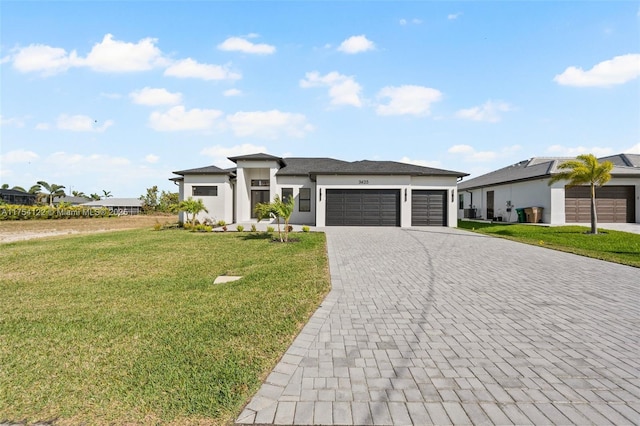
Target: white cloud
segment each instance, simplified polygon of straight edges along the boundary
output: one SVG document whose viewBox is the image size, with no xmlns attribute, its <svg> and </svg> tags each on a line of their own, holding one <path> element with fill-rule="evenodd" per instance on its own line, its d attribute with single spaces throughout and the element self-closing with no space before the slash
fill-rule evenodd
<svg viewBox="0 0 640 426">
<path fill-rule="evenodd" d="M 180 78 L 196 78 L 206 80 L 236 80 L 242 78 L 241 74 L 233 72 L 226 67 L 218 65 L 202 64 L 190 58 L 188 58 L 174 63 L 165 70 L 164 75 Z"/>
<path fill-rule="evenodd" d="M 145 161 L 149 163 L 157 163 L 160 157 L 156 155 L 152 154 L 147 154 L 149 155 L 145 156 Z"/>
<path fill-rule="evenodd" d="M 145 38 L 136 43 L 132 43 L 114 40 L 112 34 L 106 34 L 101 42 L 94 45 L 89 53 L 85 58 L 79 57 L 75 50 L 68 53 L 65 49 L 41 44 L 32 44 L 26 47 L 15 49 L 12 58 L 14 68 L 21 72 L 40 72 L 46 76 L 65 71 L 72 67 L 79 67 L 84 66 L 98 72 L 120 72 L 143 71 L 167 64 L 161 52 L 155 45 L 158 40 L 151 38 Z"/>
<path fill-rule="evenodd" d="M 129 95 L 133 102 L 137 104 L 154 106 L 161 105 L 174 105 L 182 102 L 182 93 L 172 93 L 163 88 L 154 88 L 146 87 L 140 90 L 132 92 Z"/>
<path fill-rule="evenodd" d="M 9 126 L 21 128 L 25 126 L 24 119 L 22 118 L 15 117 L 9 118 L 5 118 L 4 116 L 0 115 L 0 126 Z"/>
<path fill-rule="evenodd" d="M 389 98 L 388 104 L 379 104 L 376 109 L 377 115 L 429 115 L 431 104 L 438 101 L 442 98 L 441 92 L 435 89 L 421 86 L 409 85 L 395 87 L 386 87 L 380 90 L 377 95 L 378 98 Z"/>
<path fill-rule="evenodd" d="M 256 44 L 249 41 L 244 38 L 238 37 L 231 37 L 228 38 L 217 46 L 219 50 L 228 51 L 239 51 L 244 53 L 264 55 L 272 54 L 277 50 L 274 46 L 266 44 Z M 257 35 L 251 34 L 250 37 L 254 37 Z"/>
<path fill-rule="evenodd" d="M 433 161 L 414 159 L 405 156 L 400 159 L 399 162 L 404 163 L 416 165 L 426 167 L 437 168 L 441 168 L 442 166 L 440 162 L 441 161 Z"/>
<path fill-rule="evenodd" d="M 552 156 L 567 157 L 574 157 L 578 155 L 590 153 L 598 157 L 610 155 L 614 153 L 612 149 L 608 147 L 585 147 L 583 146 L 571 147 L 559 145 L 552 145 L 547 148 L 546 152 Z"/>
<path fill-rule="evenodd" d="M 157 39 L 151 38 L 145 38 L 136 43 L 114 40 L 112 34 L 106 34 L 101 42 L 94 45 L 86 58 L 80 60 L 79 63 L 89 67 L 94 71 L 105 72 L 126 72 L 145 71 L 167 64 L 160 49 L 155 46 Z"/>
<path fill-rule="evenodd" d="M 640 143 L 637 144 L 624 150 L 623 149 L 623 153 L 637 154 L 640 154 Z"/>
<path fill-rule="evenodd" d="M 242 91 L 238 89 L 233 88 L 231 89 L 225 90 L 223 93 L 224 96 L 229 97 L 238 96 L 242 95 Z"/>
<path fill-rule="evenodd" d="M 150 114 L 149 121 L 149 126 L 155 130 L 160 131 L 202 130 L 207 130 L 212 128 L 218 118 L 222 115 L 222 111 L 210 109 L 199 109 L 195 108 L 190 110 L 185 110 L 185 106 L 176 106 L 163 113 L 157 111 Z"/>
<path fill-rule="evenodd" d="M 362 89 L 360 85 L 355 81 L 353 77 L 343 75 L 334 71 L 322 76 L 317 71 L 305 73 L 305 79 L 300 80 L 300 87 L 305 88 L 328 86 L 332 105 L 349 105 L 357 107 L 362 107 L 362 102 L 360 95 Z"/>
<path fill-rule="evenodd" d="M 456 116 L 460 118 L 476 121 L 481 121 L 494 123 L 500 121 L 501 117 L 500 113 L 512 111 L 513 109 L 508 103 L 501 101 L 493 101 L 489 100 L 483 104 L 483 105 L 457 111 Z"/>
<path fill-rule="evenodd" d="M 218 145 L 206 148 L 200 151 L 200 155 L 212 157 L 214 166 L 215 165 L 222 168 L 234 167 L 234 163 L 227 159 L 230 157 L 259 153 L 268 153 L 267 148 L 264 146 L 249 144 L 242 144 L 230 147 L 225 147 Z"/>
<path fill-rule="evenodd" d="M 42 123 L 37 123 L 35 127 L 36 130 L 49 130 L 50 128 L 50 124 L 48 123 L 44 123 L 44 122 Z"/>
<path fill-rule="evenodd" d="M 12 57 L 14 69 L 24 73 L 31 72 L 41 72 L 41 74 L 47 76 L 66 71 L 69 68 L 77 64 L 77 55 L 75 51 L 68 54 L 64 48 L 57 48 L 40 44 L 32 44 L 23 48 L 15 49 Z"/>
<path fill-rule="evenodd" d="M 78 167 L 86 171 L 90 171 L 93 173 L 106 170 L 111 171 L 111 167 L 116 166 L 125 166 L 131 163 L 127 158 L 121 157 L 116 157 L 100 154 L 83 155 L 81 154 L 71 154 L 64 152 L 55 152 L 46 158 L 45 163 L 54 164 L 58 167 L 64 169 L 70 169 Z M 76 169 L 75 172 L 80 171 Z"/>
<path fill-rule="evenodd" d="M 376 49 L 375 48 L 375 44 L 371 41 L 367 39 L 365 35 L 359 35 L 357 36 L 353 36 L 343 41 L 337 49 L 339 51 L 349 54 L 354 54 Z"/>
<path fill-rule="evenodd" d="M 422 24 L 423 21 L 422 20 L 417 18 L 414 18 L 409 21 L 406 19 L 400 19 L 399 22 L 400 25 L 404 26 L 408 24 L 418 25 Z"/>
<path fill-rule="evenodd" d="M 472 146 L 464 144 L 451 146 L 447 151 L 451 154 L 460 155 L 464 161 L 471 162 L 485 162 L 494 160 L 500 158 L 508 158 L 521 150 L 521 145 L 514 145 L 505 147 L 498 151 L 477 151 Z"/>
<path fill-rule="evenodd" d="M 103 132 L 108 128 L 114 124 L 114 120 L 107 120 L 99 125 L 98 121 L 87 116 L 83 115 L 75 115 L 71 116 L 66 114 L 61 114 L 57 119 L 57 129 L 84 132 Z"/>
<path fill-rule="evenodd" d="M 4 154 L 0 155 L 0 163 L 6 164 L 17 163 L 27 163 L 38 159 L 40 157 L 35 152 L 27 150 L 20 149 L 7 152 Z"/>
<path fill-rule="evenodd" d="M 453 13 L 448 15 L 447 18 L 449 20 L 455 20 L 462 15 L 462 12 L 456 12 L 458 13 Z"/>
<path fill-rule="evenodd" d="M 582 87 L 607 87 L 619 84 L 623 84 L 640 76 L 640 54 L 628 54 L 617 56 L 612 59 L 598 63 L 589 70 L 585 71 L 581 68 L 572 66 L 567 68 L 563 73 L 555 76 L 554 81 L 560 85 L 564 85 Z"/>
<path fill-rule="evenodd" d="M 290 113 L 282 112 L 278 110 L 272 110 L 270 111 L 238 112 L 227 116 L 226 119 L 235 135 L 239 137 L 257 137 L 269 139 L 276 139 L 283 136 L 296 137 L 304 137 L 305 134 L 313 130 L 313 126 L 307 123 L 306 117 L 302 114 Z"/>
</svg>

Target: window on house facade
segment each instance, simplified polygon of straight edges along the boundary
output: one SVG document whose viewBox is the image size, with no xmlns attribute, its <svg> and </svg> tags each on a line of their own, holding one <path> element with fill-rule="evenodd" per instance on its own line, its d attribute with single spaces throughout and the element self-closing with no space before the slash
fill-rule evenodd
<svg viewBox="0 0 640 426">
<path fill-rule="evenodd" d="M 459 209 L 464 209 L 464 194 L 459 194 Z"/>
<path fill-rule="evenodd" d="M 293 188 L 282 188 L 282 192 L 281 199 L 284 203 L 287 203 L 289 201 L 290 197 L 293 197 Z"/>
<path fill-rule="evenodd" d="M 299 195 L 299 199 L 298 204 L 300 213 L 301 212 L 310 212 L 311 196 L 310 188 L 300 188 Z"/>
<path fill-rule="evenodd" d="M 267 179 L 252 179 L 251 182 L 251 186 L 264 187 L 269 187 L 270 185 L 270 181 Z"/>
<path fill-rule="evenodd" d="M 193 186 L 192 189 L 192 195 L 195 196 L 217 196 L 218 194 L 218 187 L 216 186 Z"/>
</svg>

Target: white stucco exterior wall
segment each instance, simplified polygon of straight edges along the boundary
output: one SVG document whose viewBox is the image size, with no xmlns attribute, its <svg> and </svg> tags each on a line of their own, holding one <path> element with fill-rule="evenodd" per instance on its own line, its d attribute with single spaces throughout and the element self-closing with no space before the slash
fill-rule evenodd
<svg viewBox="0 0 640 426">
<path fill-rule="evenodd" d="M 276 192 L 272 195 L 272 199 L 277 193 L 282 199 L 282 188 L 292 188 L 295 202 L 295 208 L 289 222 L 292 224 L 316 226 L 316 197 L 314 197 L 316 186 L 308 177 L 300 176 L 282 176 L 277 177 Z M 300 212 L 300 188 L 310 188 L 310 212 Z"/>
<path fill-rule="evenodd" d="M 237 163 L 236 175 L 236 189 L 237 193 L 236 198 L 236 222 L 245 222 L 252 221 L 251 202 L 251 179 L 268 179 L 270 183 L 270 187 L 256 187 L 252 189 L 270 190 L 270 199 L 272 200 L 277 188 L 276 173 L 279 168 L 279 164 L 275 161 L 239 160 Z"/>
<path fill-rule="evenodd" d="M 215 222 L 222 220 L 228 223 L 233 222 L 233 208 L 232 204 L 233 196 L 233 190 L 228 175 L 215 175 L 203 174 L 201 175 L 185 175 L 183 185 L 181 196 L 181 200 L 187 199 L 191 196 L 195 199 L 201 199 L 208 212 L 202 212 L 197 215 L 197 219 L 201 222 L 208 220 Z M 217 186 L 218 196 L 193 196 L 193 186 Z M 185 219 L 182 215 L 180 221 Z"/>
</svg>

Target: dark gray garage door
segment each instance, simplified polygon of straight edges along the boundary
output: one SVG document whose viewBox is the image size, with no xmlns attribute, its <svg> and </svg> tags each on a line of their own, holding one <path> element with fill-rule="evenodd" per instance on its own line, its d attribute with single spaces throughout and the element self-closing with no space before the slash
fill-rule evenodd
<svg viewBox="0 0 640 426">
<path fill-rule="evenodd" d="M 447 217 L 446 200 L 447 190 L 412 190 L 412 226 L 447 226 Z"/>
<path fill-rule="evenodd" d="M 596 189 L 596 210 L 598 222 L 605 223 L 635 223 L 635 188 L 632 186 L 603 186 Z M 590 188 L 586 185 L 565 189 L 565 222 L 590 223 Z"/>
<path fill-rule="evenodd" d="M 400 226 L 400 190 L 374 190 L 328 189 L 326 193 L 326 226 Z"/>
</svg>

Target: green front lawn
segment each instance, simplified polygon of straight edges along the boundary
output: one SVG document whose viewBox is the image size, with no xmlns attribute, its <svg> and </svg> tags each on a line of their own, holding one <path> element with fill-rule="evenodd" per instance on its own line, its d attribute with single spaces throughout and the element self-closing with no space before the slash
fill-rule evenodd
<svg viewBox="0 0 640 426">
<path fill-rule="evenodd" d="M 595 235 L 589 234 L 590 228 L 581 226 L 563 226 L 553 227 L 518 224 L 507 224 L 466 221 L 458 221 L 459 228 L 530 244 L 538 245 L 554 249 L 631 266 L 640 267 L 640 234 L 635 234 L 609 230 L 598 230 L 599 234 Z"/>
<path fill-rule="evenodd" d="M 294 234 L 301 241 L 287 244 L 274 243 L 263 234 L 237 233 L 192 233 L 180 230 L 135 230 L 4 244 L 0 248 L 0 421 L 19 422 L 54 421 L 63 424 L 185 423 L 223 424 L 232 420 L 281 356 L 330 288 L 324 233 Z M 214 286 L 216 275 L 243 275 L 240 281 Z"/>
</svg>

